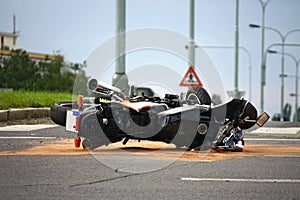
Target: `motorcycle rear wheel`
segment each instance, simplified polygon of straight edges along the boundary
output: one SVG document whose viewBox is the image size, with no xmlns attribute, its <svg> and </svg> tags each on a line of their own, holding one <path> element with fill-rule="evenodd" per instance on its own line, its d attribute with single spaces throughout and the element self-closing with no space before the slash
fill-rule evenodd
<svg viewBox="0 0 300 200">
<path fill-rule="evenodd" d="M 66 126 L 66 119 L 67 111 L 72 109 L 73 108 L 77 107 L 77 106 L 76 102 L 56 102 L 50 109 L 50 116 L 51 120 L 57 124 L 62 126 Z"/>
</svg>

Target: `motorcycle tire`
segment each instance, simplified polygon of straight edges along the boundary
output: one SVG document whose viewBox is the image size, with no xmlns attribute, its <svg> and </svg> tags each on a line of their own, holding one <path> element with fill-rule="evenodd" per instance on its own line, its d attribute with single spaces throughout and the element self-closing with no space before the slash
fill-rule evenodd
<svg viewBox="0 0 300 200">
<path fill-rule="evenodd" d="M 202 87 L 196 86 L 194 86 L 189 88 L 186 94 L 186 100 L 189 101 L 191 100 L 196 101 L 201 105 L 211 105 L 211 98 L 206 90 Z"/>
<path fill-rule="evenodd" d="M 72 109 L 72 107 L 76 106 L 76 103 L 74 102 L 56 102 L 50 109 L 50 116 L 51 120 L 57 124 L 62 126 L 66 126 L 66 119 L 67 111 Z"/>
</svg>

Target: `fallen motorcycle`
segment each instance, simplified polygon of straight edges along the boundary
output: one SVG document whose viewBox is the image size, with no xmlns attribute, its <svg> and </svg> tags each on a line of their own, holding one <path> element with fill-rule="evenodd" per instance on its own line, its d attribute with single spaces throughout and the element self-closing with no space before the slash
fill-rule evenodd
<svg viewBox="0 0 300 200">
<path fill-rule="evenodd" d="M 54 104 L 50 110 L 50 116 L 53 121 L 58 124 L 66 127 L 66 131 L 71 131 L 76 133 L 75 146 L 79 147 L 81 142 L 84 148 L 92 150 L 103 145 L 122 141 L 124 145 L 130 140 L 142 140 L 157 141 L 175 144 L 177 148 L 196 149 L 223 149 L 231 151 L 243 151 L 245 144 L 243 131 L 250 128 L 255 125 L 263 126 L 269 118 L 268 114 L 264 112 L 258 117 L 256 108 L 249 102 L 244 99 L 233 99 L 226 103 L 214 106 L 212 105 L 210 96 L 203 87 L 190 87 L 187 92 L 184 98 L 180 98 L 177 94 L 165 94 L 164 98 L 155 97 L 149 88 L 137 88 L 129 93 L 129 97 L 123 94 L 120 89 L 107 84 L 95 79 L 90 79 L 87 85 L 88 89 L 95 96 L 86 98 L 79 95 L 77 102 L 59 102 Z"/>
</svg>

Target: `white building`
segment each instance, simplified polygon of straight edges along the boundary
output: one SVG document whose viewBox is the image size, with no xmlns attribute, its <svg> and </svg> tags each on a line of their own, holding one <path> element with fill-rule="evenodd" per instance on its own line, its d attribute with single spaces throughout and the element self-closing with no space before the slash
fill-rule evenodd
<svg viewBox="0 0 300 200">
<path fill-rule="evenodd" d="M 13 50 L 18 49 L 18 45 L 17 41 L 18 35 L 16 33 L 0 32 L 0 46 L 1 44 L 0 49 L 3 50 Z"/>
</svg>

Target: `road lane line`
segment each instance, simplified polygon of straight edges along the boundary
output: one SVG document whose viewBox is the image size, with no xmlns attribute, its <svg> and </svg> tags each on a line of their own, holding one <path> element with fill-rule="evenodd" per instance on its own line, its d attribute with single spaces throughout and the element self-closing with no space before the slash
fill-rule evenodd
<svg viewBox="0 0 300 200">
<path fill-rule="evenodd" d="M 0 136 L 0 139 L 42 139 L 49 140 L 58 139 L 55 137 L 41 137 L 27 136 L 28 137 L 24 136 Z"/>
<path fill-rule="evenodd" d="M 245 141 L 300 141 L 300 139 L 296 139 L 288 138 L 285 139 L 281 138 L 245 138 Z"/>
<path fill-rule="evenodd" d="M 300 155 L 262 155 L 265 157 L 272 157 L 287 158 L 300 158 Z"/>
<path fill-rule="evenodd" d="M 298 179 L 239 179 L 221 178 L 194 178 L 190 177 L 188 178 L 181 178 L 182 181 L 205 181 L 222 182 L 244 182 L 261 183 L 300 183 L 300 180 Z"/>
<path fill-rule="evenodd" d="M 14 125 L 10 126 L 0 127 L 0 132 L 3 131 L 17 131 L 24 132 L 38 130 L 48 128 L 52 128 L 57 127 L 60 125 L 46 124 L 38 124 L 34 125 Z"/>
</svg>

